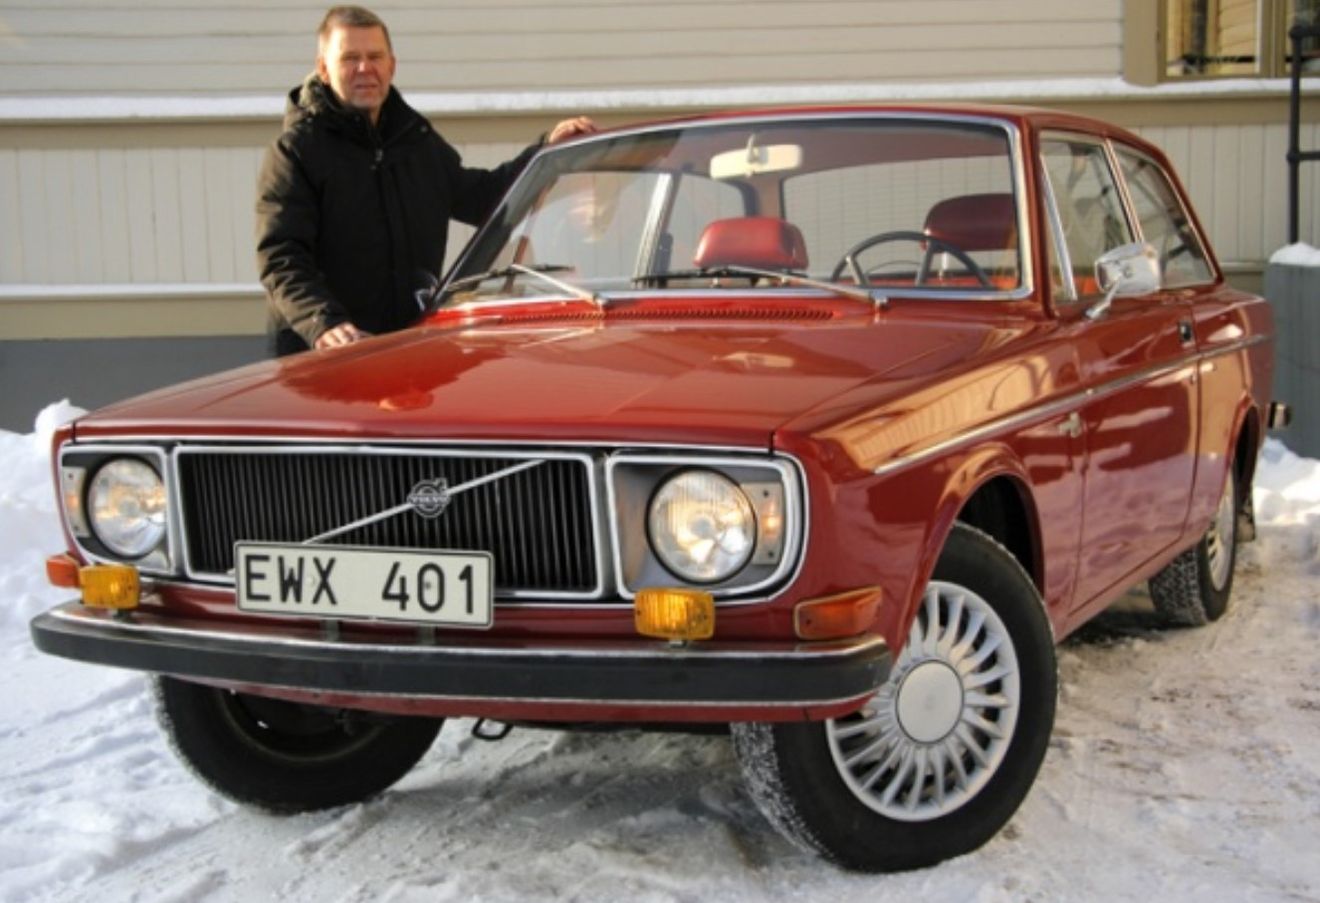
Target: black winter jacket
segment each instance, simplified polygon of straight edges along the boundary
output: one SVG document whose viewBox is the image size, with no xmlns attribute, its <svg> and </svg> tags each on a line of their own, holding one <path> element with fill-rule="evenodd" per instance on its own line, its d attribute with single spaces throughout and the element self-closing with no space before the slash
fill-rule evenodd
<svg viewBox="0 0 1320 903">
<path fill-rule="evenodd" d="M 308 349 L 323 332 L 347 320 L 371 334 L 397 330 L 411 324 L 421 311 L 417 292 L 436 283 L 443 265 L 450 217 L 476 226 L 488 215 L 539 146 L 535 144 L 495 170 L 464 168 L 458 153 L 391 87 L 376 129 L 362 113 L 343 107 L 328 86 L 313 76 L 289 94 L 283 133 L 267 150 L 259 175 L 257 207 L 257 264 L 268 298 L 270 345 L 276 355 Z"/>
</svg>

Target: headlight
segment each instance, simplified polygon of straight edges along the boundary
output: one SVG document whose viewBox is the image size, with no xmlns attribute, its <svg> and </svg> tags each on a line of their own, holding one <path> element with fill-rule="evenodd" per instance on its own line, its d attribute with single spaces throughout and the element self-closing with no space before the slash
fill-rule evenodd
<svg viewBox="0 0 1320 903">
<path fill-rule="evenodd" d="M 120 458 L 108 462 L 98 470 L 89 487 L 87 512 L 93 531 L 109 551 L 127 558 L 141 558 L 159 546 L 166 534 L 166 494 L 163 482 L 156 471 L 143 461 L 133 458 Z"/>
<path fill-rule="evenodd" d="M 752 506 L 739 486 L 724 476 L 708 470 L 689 470 L 665 482 L 651 500 L 648 517 L 649 533 L 654 552 L 664 566 L 678 577 L 696 583 L 716 583 L 733 576 L 747 564 L 755 549 L 756 524 Z"/>
</svg>

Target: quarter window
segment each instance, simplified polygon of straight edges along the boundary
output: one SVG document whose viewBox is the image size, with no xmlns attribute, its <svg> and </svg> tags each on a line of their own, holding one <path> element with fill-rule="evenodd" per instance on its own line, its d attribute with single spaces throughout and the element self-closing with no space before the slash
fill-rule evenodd
<svg viewBox="0 0 1320 903">
<path fill-rule="evenodd" d="M 1118 149 L 1118 157 L 1144 240 L 1154 246 L 1159 254 L 1163 286 L 1172 287 L 1210 282 L 1215 278 L 1204 249 L 1176 192 L 1161 168 L 1148 158 L 1126 149 Z"/>
</svg>

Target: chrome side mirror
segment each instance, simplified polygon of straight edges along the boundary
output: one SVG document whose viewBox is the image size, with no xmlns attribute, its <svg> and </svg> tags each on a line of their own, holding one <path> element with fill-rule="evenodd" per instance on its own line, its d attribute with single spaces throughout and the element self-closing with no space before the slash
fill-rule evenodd
<svg viewBox="0 0 1320 903">
<path fill-rule="evenodd" d="M 1096 260 L 1095 268 L 1096 281 L 1101 290 L 1105 292 L 1104 298 L 1087 308 L 1085 314 L 1088 319 L 1095 320 L 1104 315 L 1116 297 L 1130 297 L 1144 295 L 1158 290 L 1162 284 L 1158 252 L 1149 243 L 1131 243 L 1111 249 Z"/>
</svg>

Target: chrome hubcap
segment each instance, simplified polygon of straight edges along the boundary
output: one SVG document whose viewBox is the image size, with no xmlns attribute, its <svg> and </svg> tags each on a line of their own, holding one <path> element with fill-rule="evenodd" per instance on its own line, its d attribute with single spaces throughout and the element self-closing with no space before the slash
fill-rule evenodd
<svg viewBox="0 0 1320 903">
<path fill-rule="evenodd" d="M 1215 590 L 1222 590 L 1228 579 L 1231 569 L 1236 526 L 1235 486 L 1233 476 L 1230 472 L 1216 512 L 1215 518 L 1206 536 L 1206 547 L 1210 578 Z"/>
<path fill-rule="evenodd" d="M 892 675 L 863 710 L 825 724 L 834 763 L 848 787 L 865 805 L 885 816 L 902 821 L 925 821 L 955 810 L 977 795 L 1001 765 L 1014 732 L 1020 706 L 1020 673 L 1013 645 L 1003 622 L 987 602 L 965 587 L 932 581 Z"/>
</svg>

